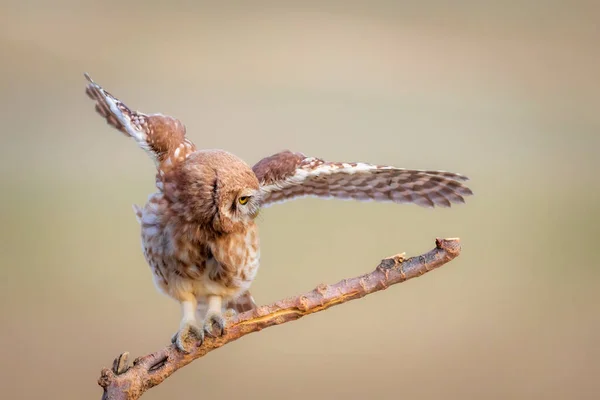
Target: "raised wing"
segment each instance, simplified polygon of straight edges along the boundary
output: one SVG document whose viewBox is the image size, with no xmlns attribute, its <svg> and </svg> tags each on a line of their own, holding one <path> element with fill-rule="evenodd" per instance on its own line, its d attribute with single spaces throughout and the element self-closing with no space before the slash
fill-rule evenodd
<svg viewBox="0 0 600 400">
<path fill-rule="evenodd" d="M 464 196 L 473 195 L 472 191 L 463 184 L 468 178 L 460 174 L 442 171 L 409 170 L 390 166 L 382 166 L 362 163 L 329 162 L 313 157 L 307 157 L 303 154 L 283 151 L 260 161 L 252 168 L 259 180 L 263 197 L 263 207 L 272 204 L 307 196 L 314 197 L 402 203 L 413 203 L 426 207 L 450 207 L 451 203 L 464 203 Z"/>
<path fill-rule="evenodd" d="M 159 114 L 148 115 L 131 109 L 92 80 L 89 75 L 85 74 L 88 84 L 86 88 L 86 94 L 96 102 L 95 110 L 106 119 L 107 123 L 129 137 L 133 138 L 141 148 L 147 152 L 157 165 L 167 161 L 174 162 L 183 159 L 196 150 L 194 144 L 185 137 L 186 129 L 182 122 L 175 118 Z"/>
</svg>

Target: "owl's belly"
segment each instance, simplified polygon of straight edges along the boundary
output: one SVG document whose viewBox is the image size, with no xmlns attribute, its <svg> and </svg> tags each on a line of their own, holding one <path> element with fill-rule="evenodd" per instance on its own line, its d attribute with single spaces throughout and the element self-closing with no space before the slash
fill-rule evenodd
<svg viewBox="0 0 600 400">
<path fill-rule="evenodd" d="M 146 206 L 138 215 L 141 226 L 142 248 L 153 275 L 155 285 L 161 292 L 180 301 L 191 294 L 198 297 L 214 294 L 228 298 L 235 297 L 249 288 L 258 270 L 260 255 L 258 232 L 255 223 L 250 223 L 243 231 L 205 240 L 200 236 L 194 237 L 178 234 L 177 227 L 161 218 L 162 196 L 151 196 Z"/>
</svg>

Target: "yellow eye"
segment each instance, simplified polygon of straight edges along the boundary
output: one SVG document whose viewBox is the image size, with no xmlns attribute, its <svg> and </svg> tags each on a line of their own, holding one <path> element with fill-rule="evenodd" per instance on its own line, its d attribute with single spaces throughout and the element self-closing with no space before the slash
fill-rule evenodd
<svg viewBox="0 0 600 400">
<path fill-rule="evenodd" d="M 241 196 L 238 201 L 241 205 L 245 205 L 249 200 L 250 197 L 248 196 Z"/>
</svg>

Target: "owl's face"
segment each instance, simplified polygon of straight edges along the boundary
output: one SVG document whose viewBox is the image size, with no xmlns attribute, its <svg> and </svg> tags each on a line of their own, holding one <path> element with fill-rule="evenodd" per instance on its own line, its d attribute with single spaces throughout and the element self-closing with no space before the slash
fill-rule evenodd
<svg viewBox="0 0 600 400">
<path fill-rule="evenodd" d="M 227 233 L 241 229 L 258 215 L 261 202 L 258 179 L 250 167 L 236 157 L 223 151 L 213 150 L 198 151 L 189 157 L 177 171 L 176 186 L 177 202 L 185 219 L 203 226 L 211 226 L 216 232 Z"/>
<path fill-rule="evenodd" d="M 260 208 L 260 192 L 257 186 L 250 185 L 236 189 L 233 189 L 223 194 L 224 197 L 224 201 L 219 211 L 222 216 L 228 219 L 233 223 L 246 223 L 252 221 L 258 215 Z"/>
<path fill-rule="evenodd" d="M 215 226 L 219 231 L 228 233 L 243 227 L 254 220 L 258 214 L 260 209 L 260 194 L 258 181 L 254 173 L 248 168 L 237 169 L 235 173 L 231 174 L 228 168 L 217 169 L 217 184 L 216 189 L 218 218 L 215 219 L 217 222 Z"/>
</svg>

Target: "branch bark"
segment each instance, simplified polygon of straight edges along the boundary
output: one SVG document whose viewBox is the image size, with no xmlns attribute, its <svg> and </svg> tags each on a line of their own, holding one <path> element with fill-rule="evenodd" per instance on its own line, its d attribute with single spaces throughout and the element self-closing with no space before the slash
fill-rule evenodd
<svg viewBox="0 0 600 400">
<path fill-rule="evenodd" d="M 136 400 L 147 390 L 161 383 L 176 371 L 211 351 L 251 333 L 256 332 L 268 327 L 296 320 L 306 315 L 324 310 L 347 301 L 357 299 L 421 275 L 445 264 L 459 255 L 461 250 L 459 238 L 452 239 L 436 239 L 436 248 L 422 255 L 405 259 L 404 253 L 382 260 L 373 272 L 350 279 L 345 279 L 333 285 L 322 284 L 310 292 L 278 301 L 238 315 L 229 320 L 225 334 L 218 338 L 206 337 L 204 343 L 188 354 L 178 351 L 174 345 L 170 345 L 154 353 L 135 359 L 131 368 L 128 364 L 128 353 L 123 353 L 114 361 L 112 369 L 104 368 L 97 383 L 104 389 L 103 400 Z"/>
</svg>

